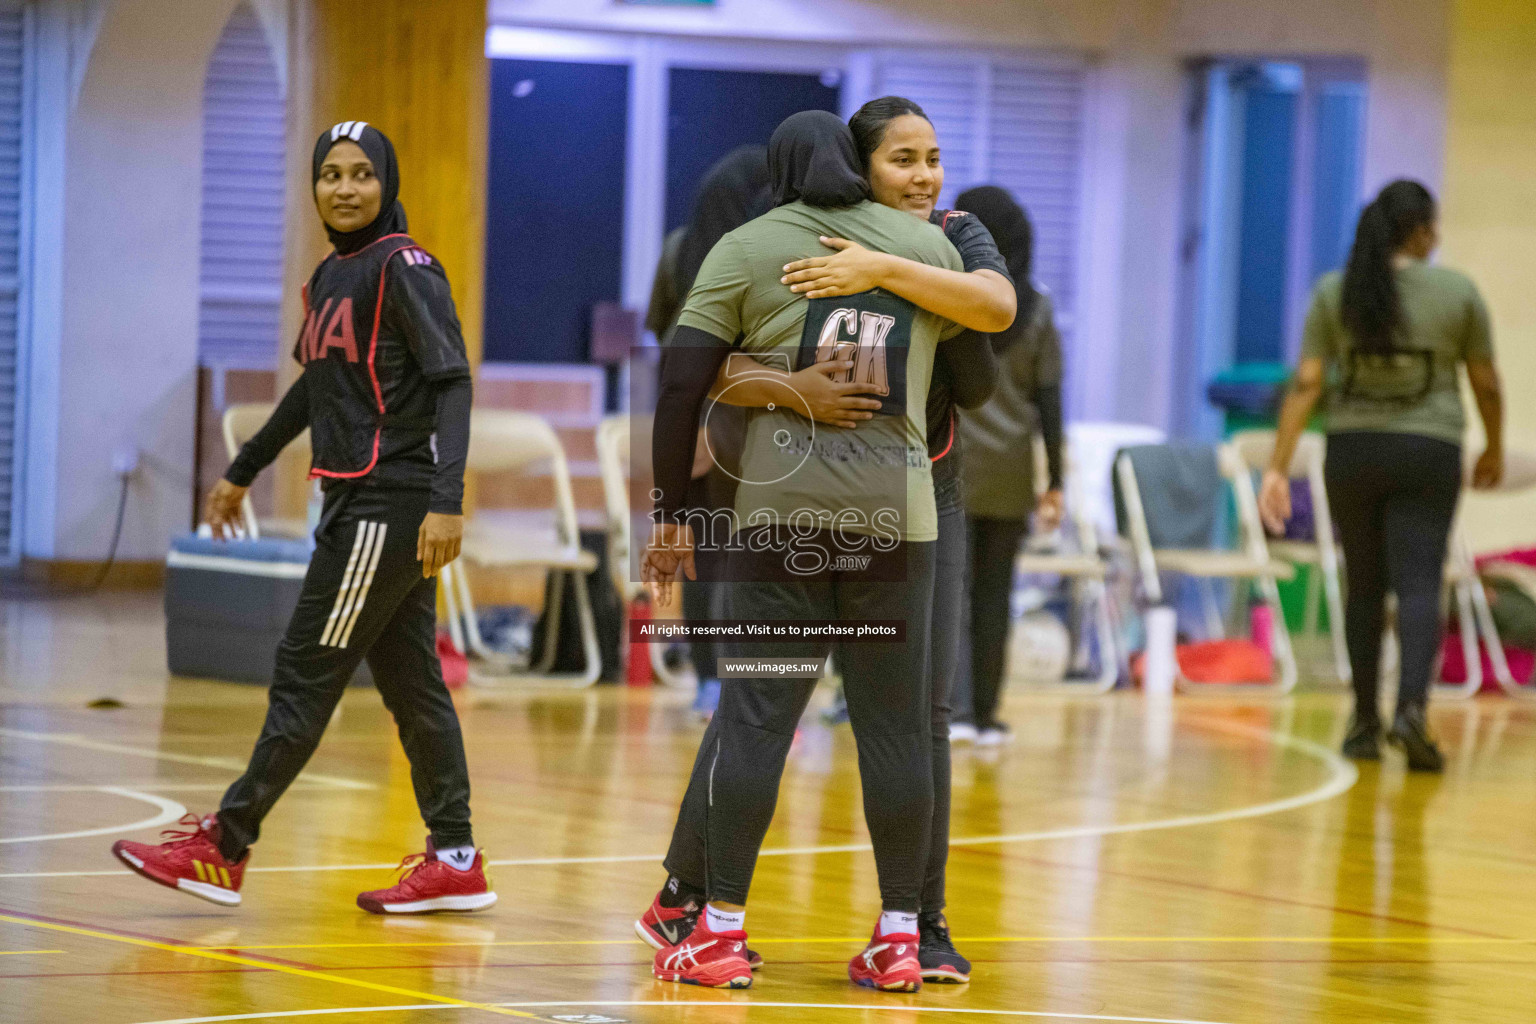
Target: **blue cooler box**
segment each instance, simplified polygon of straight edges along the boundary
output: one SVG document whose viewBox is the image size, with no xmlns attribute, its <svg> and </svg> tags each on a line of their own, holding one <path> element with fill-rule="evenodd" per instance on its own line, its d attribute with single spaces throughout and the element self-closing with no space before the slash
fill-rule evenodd
<svg viewBox="0 0 1536 1024">
<path fill-rule="evenodd" d="M 308 540 L 275 539 L 219 541 L 190 534 L 174 539 L 167 560 L 165 599 L 168 670 L 174 675 L 269 685 L 274 673 L 276 651 L 299 597 L 312 552 Z M 370 681 L 364 665 L 353 683 Z"/>
</svg>

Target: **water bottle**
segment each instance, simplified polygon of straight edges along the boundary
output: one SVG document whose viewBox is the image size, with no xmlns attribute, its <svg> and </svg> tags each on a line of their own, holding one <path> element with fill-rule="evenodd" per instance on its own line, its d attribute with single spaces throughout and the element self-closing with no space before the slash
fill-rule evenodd
<svg viewBox="0 0 1536 1024">
<path fill-rule="evenodd" d="M 1250 608 L 1250 636 L 1253 643 L 1267 655 L 1272 655 L 1275 622 L 1273 608 L 1265 602 L 1256 602 Z"/>
</svg>

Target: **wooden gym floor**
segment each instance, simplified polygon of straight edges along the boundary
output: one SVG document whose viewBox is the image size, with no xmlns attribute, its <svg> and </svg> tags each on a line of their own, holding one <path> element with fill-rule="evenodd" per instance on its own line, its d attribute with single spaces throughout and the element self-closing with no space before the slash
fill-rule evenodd
<svg viewBox="0 0 1536 1024">
<path fill-rule="evenodd" d="M 383 921 L 354 909 L 355 892 L 387 883 L 393 863 L 423 843 L 404 759 L 376 694 L 354 690 L 306 774 L 273 813 L 246 880 L 244 906 L 231 911 L 162 889 L 119 870 L 107 849 L 120 836 L 149 839 L 184 808 L 209 810 L 245 760 L 264 711 L 259 688 L 165 680 L 158 598 L 122 595 L 91 602 L 0 604 L 0 1020 L 110 1023 L 236 1020 L 371 1022 L 523 1019 L 738 1024 L 861 1021 L 1460 1022 L 1532 1022 L 1536 1012 L 1536 709 L 1499 698 L 1437 706 L 1434 718 L 1451 758 L 1444 778 L 1408 777 L 1395 757 L 1357 771 L 1334 755 L 1347 704 L 1335 689 L 1284 701 L 1195 697 L 1157 714 L 1132 693 L 1100 698 L 1012 695 L 1006 708 L 1018 740 L 1003 751 L 956 753 L 950 919 L 962 949 L 975 960 L 974 982 L 894 997 L 851 987 L 844 973 L 878 911 L 850 734 L 809 718 L 788 771 L 748 916 L 753 943 L 769 961 L 751 991 L 727 993 L 656 983 L 630 924 L 663 879 L 659 861 L 700 731 L 680 693 L 606 688 L 578 694 L 468 695 L 461 704 L 475 787 L 475 824 L 502 901 L 487 914 Z M 99 697 L 124 706 L 88 708 Z"/>
</svg>

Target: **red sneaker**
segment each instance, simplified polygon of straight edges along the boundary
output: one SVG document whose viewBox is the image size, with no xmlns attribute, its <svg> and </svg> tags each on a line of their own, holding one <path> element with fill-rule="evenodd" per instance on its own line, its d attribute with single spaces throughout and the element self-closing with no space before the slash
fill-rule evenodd
<svg viewBox="0 0 1536 1024">
<path fill-rule="evenodd" d="M 226 860 L 217 846 L 219 824 L 214 814 L 199 818 L 189 814 L 181 819 L 180 824 L 192 827 L 190 831 L 164 829 L 162 835 L 168 839 L 158 844 L 118 841 L 112 846 L 112 853 L 136 873 L 150 880 L 224 906 L 238 906 L 241 902 L 240 890 L 244 871 L 250 855 L 248 850 L 236 864 Z"/>
<path fill-rule="evenodd" d="M 357 906 L 373 914 L 420 914 L 446 911 L 471 912 L 488 908 L 496 903 L 498 897 L 490 889 L 484 869 L 483 851 L 476 851 L 471 868 L 458 870 L 438 858 L 434 845 L 428 837 L 425 852 L 407 856 L 401 863 L 402 874 L 396 884 L 386 889 L 363 892 L 357 898 Z"/>
<path fill-rule="evenodd" d="M 898 934 L 880 935 L 877 930 L 865 950 L 850 961 L 848 972 L 850 980 L 861 986 L 884 991 L 903 992 L 916 992 L 923 986 L 919 954 L 919 937 L 914 934 Z"/>
<path fill-rule="evenodd" d="M 659 950 L 653 959 L 653 974 L 658 980 L 718 988 L 746 988 L 752 985 L 752 970 L 745 957 L 747 934 L 743 931 L 710 932 L 707 921 L 699 920 L 689 935 L 678 943 Z"/>
<path fill-rule="evenodd" d="M 650 907 L 635 923 L 635 931 L 640 938 L 655 949 L 660 950 L 679 943 L 688 937 L 696 927 L 702 908 L 698 901 L 690 900 L 679 908 L 667 908 L 661 904 L 659 891 Z M 748 948 L 743 951 L 751 970 L 756 971 L 762 968 L 764 961 L 756 951 Z"/>
<path fill-rule="evenodd" d="M 659 891 L 649 908 L 635 923 L 635 931 L 640 938 L 656 950 L 664 949 L 685 940 L 696 925 L 702 908 L 699 901 L 691 899 L 678 908 L 666 908 L 660 902 L 661 895 Z"/>
</svg>

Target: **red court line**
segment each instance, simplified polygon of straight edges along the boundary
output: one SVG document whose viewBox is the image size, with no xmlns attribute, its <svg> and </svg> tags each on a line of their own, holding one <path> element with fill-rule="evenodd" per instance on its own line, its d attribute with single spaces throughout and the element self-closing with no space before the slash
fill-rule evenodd
<svg viewBox="0 0 1536 1024">
<path fill-rule="evenodd" d="M 143 932 L 139 932 L 97 924 L 24 912 L 0 907 L 0 913 L 37 922 L 90 930 L 169 945 L 201 950 L 205 948 L 186 941 Z M 211 950 L 215 952 L 229 952 L 247 959 L 307 970 L 320 970 L 312 964 L 253 953 L 249 955 L 242 951 L 238 954 L 223 950 Z"/>
</svg>

